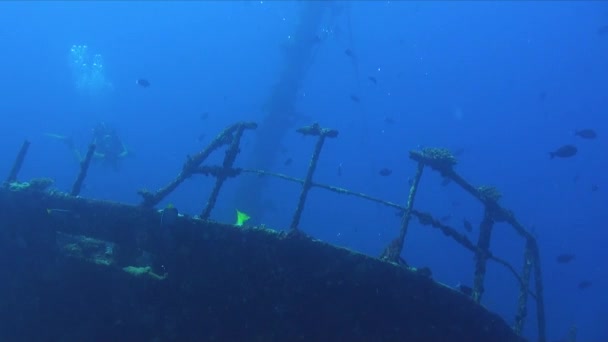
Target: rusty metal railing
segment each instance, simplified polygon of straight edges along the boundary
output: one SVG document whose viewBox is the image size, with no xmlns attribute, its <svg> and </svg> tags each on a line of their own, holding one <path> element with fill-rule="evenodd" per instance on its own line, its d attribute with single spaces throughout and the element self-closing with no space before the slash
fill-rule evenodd
<svg viewBox="0 0 608 342">
<path fill-rule="evenodd" d="M 325 189 L 339 194 L 355 196 L 403 211 L 398 234 L 381 253 L 381 259 L 408 267 L 407 263 L 401 258 L 412 217 L 416 217 L 421 225 L 437 229 L 457 243 L 473 253 L 475 264 L 473 279 L 472 299 L 479 304 L 485 291 L 484 284 L 488 259 L 504 267 L 513 275 L 520 285 L 515 322 L 513 330 L 521 335 L 527 315 L 528 298 L 532 297 L 536 301 L 537 315 L 538 342 L 546 342 L 542 275 L 537 240 L 517 220 L 512 212 L 499 205 L 501 194 L 496 188 L 487 186 L 474 187 L 454 170 L 457 160 L 449 150 L 437 148 L 427 148 L 420 151 L 410 151 L 409 157 L 418 164 L 410 187 L 406 205 L 404 206 L 361 193 L 342 188 L 315 182 L 313 178 L 321 151 L 327 138 L 337 138 L 339 131 L 322 127 L 317 123 L 297 129 L 298 133 L 317 139 L 305 178 L 301 179 L 278 173 L 261 170 L 234 167 L 234 163 L 240 151 L 240 142 L 245 130 L 257 129 L 257 124 L 252 122 L 239 122 L 228 127 L 215 137 L 209 145 L 199 152 L 188 157 L 178 175 L 165 186 L 153 192 L 144 189 L 137 192 L 144 198 L 140 206 L 151 208 L 158 204 L 179 186 L 182 182 L 196 174 L 201 174 L 215 177 L 216 181 L 206 204 L 199 215 L 200 219 L 208 220 L 216 203 L 219 193 L 226 180 L 247 173 L 274 177 L 301 184 L 302 188 L 289 228 L 291 233 L 298 233 L 300 219 L 304 209 L 309 190 L 314 187 Z M 427 213 L 416 210 L 414 205 L 424 168 L 430 168 L 458 185 L 484 205 L 484 214 L 479 229 L 478 241 L 474 243 L 466 236 Z M 508 262 L 492 254 L 490 245 L 494 224 L 501 222 L 508 223 L 524 240 L 524 265 L 520 273 Z M 78 196 L 96 146 L 91 145 L 86 158 L 81 162 L 80 171 L 71 191 L 71 196 Z M 4 186 L 8 186 L 16 181 L 30 144 L 26 140 L 22 146 Z M 221 166 L 206 166 L 202 164 L 211 154 L 224 146 L 228 146 Z M 534 293 L 530 289 L 531 275 L 534 274 Z"/>
</svg>

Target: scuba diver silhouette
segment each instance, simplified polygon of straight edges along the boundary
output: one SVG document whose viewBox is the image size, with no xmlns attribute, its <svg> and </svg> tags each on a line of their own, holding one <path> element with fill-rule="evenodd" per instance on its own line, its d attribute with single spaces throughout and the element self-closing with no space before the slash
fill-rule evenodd
<svg viewBox="0 0 608 342">
<path fill-rule="evenodd" d="M 116 171 L 119 169 L 120 161 L 126 157 L 133 155 L 122 141 L 114 128 L 104 122 L 100 122 L 92 130 L 93 135 L 91 143 L 96 146 L 95 151 L 93 156 L 93 160 L 100 161 L 103 165 L 110 166 Z M 47 136 L 61 141 L 67 145 L 73 153 L 76 158 L 79 162 L 83 162 L 83 157 L 79 149 L 75 145 L 72 138 L 62 135 L 46 133 Z"/>
<path fill-rule="evenodd" d="M 119 163 L 122 159 L 130 154 L 129 151 L 118 135 L 115 129 L 103 122 L 97 124 L 93 131 L 93 138 L 91 143 L 96 145 L 94 156 L 94 160 L 101 160 L 104 164 L 112 166 L 116 170 L 118 169 Z"/>
</svg>

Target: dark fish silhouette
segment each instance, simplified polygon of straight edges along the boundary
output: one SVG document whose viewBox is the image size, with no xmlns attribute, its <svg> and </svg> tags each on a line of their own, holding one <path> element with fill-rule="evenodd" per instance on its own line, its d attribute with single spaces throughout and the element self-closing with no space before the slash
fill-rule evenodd
<svg viewBox="0 0 608 342">
<path fill-rule="evenodd" d="M 324 38 L 319 34 L 316 34 L 310 38 L 310 42 L 313 46 L 314 45 L 318 44 L 322 42 Z"/>
<path fill-rule="evenodd" d="M 201 133 L 197 138 L 198 143 L 199 142 L 201 142 L 205 139 L 206 135 L 205 133 Z"/>
<path fill-rule="evenodd" d="M 577 150 L 576 146 L 572 145 L 565 145 L 561 147 L 554 151 L 549 153 L 550 154 L 550 158 L 552 159 L 556 157 L 563 158 L 568 158 L 572 157 L 577 154 Z"/>
<path fill-rule="evenodd" d="M 346 48 L 344 52 L 347 56 L 351 57 L 354 57 L 354 55 L 353 51 L 349 48 L 348 48 L 347 49 Z"/>
<path fill-rule="evenodd" d="M 595 184 L 594 183 L 591 187 L 591 191 L 595 192 L 596 191 L 599 189 L 599 186 Z"/>
<path fill-rule="evenodd" d="M 337 171 L 337 176 L 342 176 L 342 164 L 341 162 L 338 166 Z"/>
<path fill-rule="evenodd" d="M 575 255 L 574 254 L 564 253 L 565 254 L 561 254 L 556 257 L 556 261 L 561 264 L 565 264 L 570 262 L 574 260 L 575 259 Z"/>
<path fill-rule="evenodd" d="M 369 80 L 375 85 L 377 84 L 377 79 L 374 77 L 373 76 L 369 76 L 368 79 Z"/>
<path fill-rule="evenodd" d="M 149 81 L 145 79 L 137 79 L 136 82 L 136 84 L 142 87 L 146 88 L 150 86 L 151 85 Z"/>
<path fill-rule="evenodd" d="M 581 129 L 583 130 L 579 130 L 575 131 L 575 135 L 580 137 L 584 139 L 589 139 L 591 140 L 596 138 L 597 136 L 596 132 L 592 129 Z"/>
<path fill-rule="evenodd" d="M 291 165 L 293 161 L 292 158 L 288 158 L 284 161 L 284 165 L 287 166 Z"/>
<path fill-rule="evenodd" d="M 208 112 L 204 112 L 200 115 L 200 119 L 202 120 L 206 120 L 208 118 L 209 114 Z"/>
<path fill-rule="evenodd" d="M 392 174 L 392 170 L 387 168 L 384 168 L 379 171 L 379 175 L 384 176 L 390 176 Z"/>
<path fill-rule="evenodd" d="M 581 290 L 583 290 L 589 288 L 592 284 L 592 282 L 587 280 L 583 280 L 578 284 L 578 288 Z"/>
<path fill-rule="evenodd" d="M 350 98 L 353 102 L 358 103 L 360 102 L 360 98 L 357 96 L 353 94 L 352 95 L 351 93 Z"/>
</svg>

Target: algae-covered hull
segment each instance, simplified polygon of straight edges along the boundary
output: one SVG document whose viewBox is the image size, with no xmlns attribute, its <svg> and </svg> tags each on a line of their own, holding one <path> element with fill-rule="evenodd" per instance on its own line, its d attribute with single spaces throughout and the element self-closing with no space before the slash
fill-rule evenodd
<svg viewBox="0 0 608 342">
<path fill-rule="evenodd" d="M 443 341 L 521 341 L 501 318 L 487 311 L 462 294 L 436 283 L 426 276 L 386 262 L 313 240 L 300 234 L 287 235 L 264 229 L 242 228 L 181 217 L 170 225 L 161 224 L 161 213 L 155 210 L 43 192 L 1 189 L 0 198 L 0 340 L 5 341 Z"/>
</svg>

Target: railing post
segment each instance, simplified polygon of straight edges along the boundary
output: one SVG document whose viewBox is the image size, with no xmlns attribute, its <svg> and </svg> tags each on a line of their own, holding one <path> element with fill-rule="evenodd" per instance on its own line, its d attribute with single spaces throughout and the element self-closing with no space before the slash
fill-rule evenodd
<svg viewBox="0 0 608 342">
<path fill-rule="evenodd" d="M 489 249 L 494 221 L 487 207 L 484 213 L 484 217 L 480 225 L 480 231 L 477 244 L 478 249 L 475 255 L 475 269 L 473 286 L 472 299 L 479 304 L 484 291 L 484 282 L 486 271 L 486 266 L 489 253 Z"/>
<path fill-rule="evenodd" d="M 381 256 L 381 259 L 393 262 L 398 262 L 404 246 L 405 237 L 406 237 L 416 195 L 419 184 L 424 168 L 424 163 L 418 161 L 417 170 L 411 185 L 405 210 L 402 217 L 400 228 L 399 236 L 392 241 L 383 252 Z"/>
<path fill-rule="evenodd" d="M 537 318 L 538 330 L 538 342 L 546 342 L 546 325 L 544 305 L 544 300 L 543 293 L 544 289 L 542 279 L 542 275 L 540 263 L 540 256 L 538 246 L 535 240 L 531 240 L 530 245 L 532 254 L 534 270 L 535 287 L 536 297 Z"/>
<path fill-rule="evenodd" d="M 530 241 L 528 238 L 526 242 L 524 254 L 524 263 L 522 273 L 518 303 L 517 313 L 515 317 L 515 324 L 513 329 L 518 335 L 522 334 L 524 323 L 527 316 L 527 307 L 529 288 L 529 284 L 533 263 L 533 254 L 532 250 L 530 246 Z"/>
<path fill-rule="evenodd" d="M 300 134 L 307 135 L 318 136 L 318 138 L 307 172 L 299 198 L 298 204 L 294 213 L 290 227 L 291 231 L 297 231 L 308 193 L 313 184 L 312 180 L 324 142 L 326 137 L 334 138 L 338 136 L 338 131 L 320 127 L 318 123 L 314 123 L 313 125 L 304 127 L 297 130 Z"/>
<path fill-rule="evenodd" d="M 237 156 L 240 151 L 240 142 L 244 131 L 246 127 L 244 126 L 239 126 L 235 132 L 230 146 L 226 153 L 222 166 L 219 173 L 216 177 L 216 182 L 209 197 L 208 201 L 200 216 L 201 218 L 205 220 L 209 218 L 210 214 L 216 203 L 219 192 L 223 184 L 228 177 L 228 173 L 232 168 Z"/>
<path fill-rule="evenodd" d="M 232 142 L 234 132 L 240 127 L 244 127 L 246 129 L 253 129 L 257 128 L 257 124 L 252 122 L 240 122 L 226 128 L 213 139 L 207 147 L 192 156 L 188 156 L 186 161 L 183 166 L 181 171 L 169 184 L 154 192 L 143 189 L 137 192 L 143 197 L 142 207 L 151 208 L 155 206 L 179 186 L 184 181 L 189 178 L 194 174 L 201 163 L 213 152 L 219 148 Z"/>
<path fill-rule="evenodd" d="M 22 145 L 13 165 L 5 184 L 9 184 L 16 181 L 17 180 L 17 176 L 21 168 L 28 150 L 31 143 L 27 140 L 25 140 Z"/>
<path fill-rule="evenodd" d="M 71 194 L 73 196 L 78 196 L 81 190 L 82 185 L 87 174 L 90 163 L 94 154 L 96 148 L 96 144 L 90 144 L 88 148 L 87 155 L 86 153 L 85 159 L 80 162 L 80 171 L 76 180 L 72 187 Z"/>
</svg>

